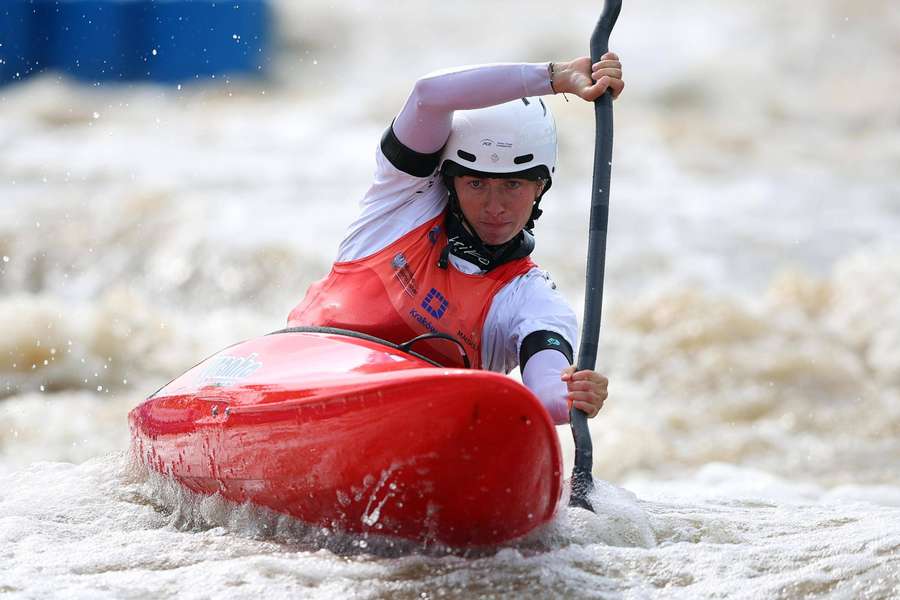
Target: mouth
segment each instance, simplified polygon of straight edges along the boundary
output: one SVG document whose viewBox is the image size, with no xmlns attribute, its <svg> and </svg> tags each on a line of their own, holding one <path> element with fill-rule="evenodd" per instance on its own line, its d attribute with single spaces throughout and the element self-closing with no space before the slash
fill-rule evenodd
<svg viewBox="0 0 900 600">
<path fill-rule="evenodd" d="M 480 228 L 480 235 L 483 241 L 488 244 L 497 244 L 505 242 L 509 238 L 511 223 L 486 223 L 482 222 Z"/>
</svg>

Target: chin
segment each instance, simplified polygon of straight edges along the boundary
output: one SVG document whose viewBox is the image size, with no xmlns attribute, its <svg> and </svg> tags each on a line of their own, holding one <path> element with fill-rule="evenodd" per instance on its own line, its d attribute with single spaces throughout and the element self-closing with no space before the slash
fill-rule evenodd
<svg viewBox="0 0 900 600">
<path fill-rule="evenodd" d="M 515 237 L 515 234 L 511 234 L 494 231 L 476 231 L 476 232 L 484 244 L 492 246 L 501 245 L 511 240 Z"/>
<path fill-rule="evenodd" d="M 489 246 L 496 246 L 503 245 L 511 240 L 516 236 L 508 236 L 504 237 L 498 236 L 490 237 L 492 236 L 481 236 L 482 242 Z"/>
</svg>

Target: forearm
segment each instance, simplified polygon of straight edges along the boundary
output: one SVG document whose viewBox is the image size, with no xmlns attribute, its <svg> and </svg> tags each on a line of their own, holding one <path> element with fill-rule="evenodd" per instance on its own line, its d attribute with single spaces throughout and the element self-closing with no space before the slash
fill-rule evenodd
<svg viewBox="0 0 900 600">
<path fill-rule="evenodd" d="M 393 123 L 394 135 L 407 147 L 420 153 L 433 153 L 443 147 L 449 137 L 453 112 L 486 107 L 528 96 L 551 94 L 548 63 L 525 63 L 521 64 L 494 64 L 459 68 L 430 74 L 418 80 L 403 108 Z"/>
<path fill-rule="evenodd" d="M 611 52 L 604 55 L 599 62 L 591 64 L 590 57 L 580 57 L 567 62 L 495 64 L 459 68 L 434 73 L 419 79 L 393 125 L 394 134 L 404 146 L 416 152 L 427 154 L 436 153 L 442 148 L 449 136 L 454 111 L 482 108 L 528 96 L 537 96 L 558 93 L 570 93 L 591 102 L 610 89 L 614 98 L 618 97 L 624 87 L 621 61 Z"/>
<path fill-rule="evenodd" d="M 535 394 L 548 411 L 554 423 L 558 425 L 568 423 L 569 419 L 569 412 L 567 398 L 568 392 L 566 384 L 560 378 L 561 372 L 570 365 L 566 358 L 561 352 L 551 349 L 546 349 L 536 353 L 529 358 L 522 372 L 523 383 Z"/>
</svg>

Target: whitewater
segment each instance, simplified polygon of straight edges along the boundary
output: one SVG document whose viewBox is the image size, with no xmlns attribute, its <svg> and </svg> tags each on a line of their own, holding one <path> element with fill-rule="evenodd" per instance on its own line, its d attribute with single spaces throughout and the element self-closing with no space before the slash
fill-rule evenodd
<svg viewBox="0 0 900 600">
<path fill-rule="evenodd" d="M 550 526 L 502 549 L 467 554 L 318 530 L 255 507 L 195 496 L 131 462 L 126 413 L 161 385 L 225 345 L 279 329 L 308 285 L 326 273 L 372 175 L 375 146 L 418 75 L 444 67 L 485 62 L 563 60 L 583 54 L 600 6 L 577 0 L 552 9 L 536 0 L 437 3 L 286 1 L 276 3 L 278 51 L 266 80 L 222 79 L 163 86 L 79 84 L 50 72 L 0 91 L 0 596 L 15 598 L 288 598 L 900 598 L 900 102 L 900 6 L 887 0 L 798 0 L 787 5 L 705 0 L 626 2 L 609 45 L 624 59 L 626 90 L 616 104 L 608 253 L 598 368 L 610 378 L 610 399 L 592 425 L 597 515 L 562 507 Z M 560 166 L 538 227 L 535 256 L 580 314 L 583 296 L 593 132 L 593 108 L 578 99 L 549 98 L 560 132 Z M 570 433 L 559 427 L 568 472 L 573 453 Z"/>
</svg>

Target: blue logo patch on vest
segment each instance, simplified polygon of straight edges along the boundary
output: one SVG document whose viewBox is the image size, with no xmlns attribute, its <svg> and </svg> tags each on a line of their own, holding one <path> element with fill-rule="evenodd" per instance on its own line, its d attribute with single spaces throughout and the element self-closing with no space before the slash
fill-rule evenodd
<svg viewBox="0 0 900 600">
<path fill-rule="evenodd" d="M 428 233 L 428 239 L 432 245 L 436 244 L 441 227 L 439 223 L 433 227 Z"/>
<path fill-rule="evenodd" d="M 433 288 L 431 288 L 420 306 L 424 309 L 436 319 L 440 319 L 446 311 L 449 305 L 449 303 L 440 292 Z"/>
</svg>

